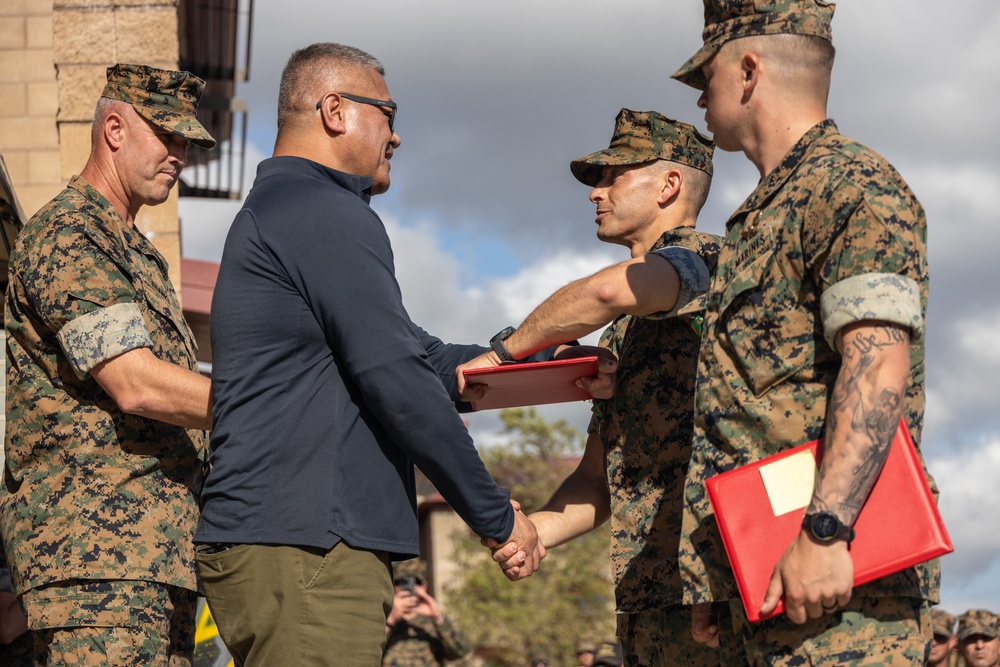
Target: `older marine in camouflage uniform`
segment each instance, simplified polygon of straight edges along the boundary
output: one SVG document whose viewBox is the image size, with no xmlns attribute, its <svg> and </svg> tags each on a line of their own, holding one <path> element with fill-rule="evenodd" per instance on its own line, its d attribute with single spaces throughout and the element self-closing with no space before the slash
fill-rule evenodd
<svg viewBox="0 0 1000 667">
<path fill-rule="evenodd" d="M 764 613 L 784 594 L 788 615 L 751 625 L 745 619 L 704 490 L 706 478 L 823 436 L 828 444 L 807 515 L 828 511 L 841 524 L 851 525 L 881 465 L 901 414 L 919 444 L 924 402 L 924 316 L 927 304 L 926 221 L 923 209 L 900 175 L 879 154 L 841 135 L 825 111 L 833 53 L 830 26 L 834 5 L 816 0 L 705 0 L 704 47 L 672 76 L 703 91 L 699 101 L 719 148 L 743 151 L 759 169 L 762 181 L 728 221 L 718 268 L 709 293 L 698 375 L 693 454 L 685 491 L 687 507 L 680 553 L 688 603 L 729 600 L 741 648 L 754 665 L 921 665 L 930 638 L 929 603 L 937 598 L 938 566 L 935 560 L 852 590 L 849 552 L 840 537 L 824 543 L 808 525 L 777 564 Z M 827 571 L 808 581 L 819 563 Z M 702 617 L 694 630 L 705 637 Z"/>
<path fill-rule="evenodd" d="M 6 296 L 7 380 L 6 476 L 0 495 L 0 524 L 14 582 L 35 635 L 36 659 L 47 664 L 189 664 L 192 652 L 196 581 L 192 536 L 196 526 L 205 452 L 204 430 L 211 425 L 210 381 L 197 372 L 195 341 L 169 279 L 166 260 L 133 224 L 140 207 L 164 202 L 183 168 L 188 142 L 211 148 L 215 142 L 194 116 L 205 82 L 189 74 L 136 65 L 116 65 L 107 69 L 107 83 L 95 113 L 92 153 L 82 173 L 32 218 L 19 235 L 10 258 L 10 282 Z"/>
<path fill-rule="evenodd" d="M 610 147 L 570 163 L 575 178 L 594 188 L 590 196 L 597 206 L 600 239 L 629 246 L 633 259 L 565 287 L 536 309 L 506 344 L 524 352 L 548 341 L 533 332 L 555 330 L 568 337 L 589 333 L 571 324 L 589 317 L 588 295 L 601 294 L 604 300 L 591 322 L 613 318 L 600 343 L 618 358 L 616 394 L 609 400 L 595 401 L 595 416 L 582 463 L 541 510 L 531 515 L 546 546 L 558 544 L 585 532 L 610 516 L 618 630 L 626 665 L 718 665 L 719 652 L 696 644 L 690 636 L 690 610 L 682 605 L 682 584 L 677 565 L 678 540 L 681 528 L 683 483 L 690 455 L 695 371 L 700 340 L 697 300 L 705 291 L 719 251 L 718 237 L 695 230 L 696 217 L 707 196 L 712 174 L 713 143 L 691 126 L 656 113 L 621 110 Z M 622 279 L 621 293 L 632 305 L 606 298 L 615 277 Z M 575 515 L 572 507 L 588 506 L 589 516 Z M 673 278 L 643 272 L 656 269 L 671 273 Z"/>
<path fill-rule="evenodd" d="M 447 661 L 458 660 L 471 653 L 473 647 L 464 634 L 439 608 L 436 601 L 428 592 L 426 565 L 420 558 L 393 563 L 394 587 L 395 591 L 394 608 L 387 621 L 387 640 L 381 667 L 442 667 Z"/>
</svg>

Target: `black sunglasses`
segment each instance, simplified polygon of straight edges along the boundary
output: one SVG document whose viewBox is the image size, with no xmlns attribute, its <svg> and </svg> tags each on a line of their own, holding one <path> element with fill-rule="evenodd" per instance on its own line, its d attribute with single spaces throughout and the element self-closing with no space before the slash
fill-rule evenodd
<svg viewBox="0 0 1000 667">
<path fill-rule="evenodd" d="M 337 93 L 343 98 L 363 104 L 375 106 L 380 108 L 384 111 L 388 109 L 387 113 L 390 132 L 393 131 L 394 122 L 397 109 L 396 103 L 392 101 L 382 100 L 345 93 Z M 323 99 L 320 99 L 316 104 L 316 110 L 320 109 L 322 105 Z"/>
</svg>

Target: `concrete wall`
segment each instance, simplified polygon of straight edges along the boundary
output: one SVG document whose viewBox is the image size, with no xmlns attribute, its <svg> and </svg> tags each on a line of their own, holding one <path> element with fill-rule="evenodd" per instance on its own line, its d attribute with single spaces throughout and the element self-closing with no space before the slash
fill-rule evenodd
<svg viewBox="0 0 1000 667">
<path fill-rule="evenodd" d="M 4 156 L 25 214 L 29 217 L 63 188 L 70 177 L 82 170 L 90 151 L 90 130 L 94 107 L 105 82 L 105 68 L 118 62 L 140 63 L 165 68 L 177 68 L 179 53 L 178 26 L 176 0 L 3 0 L 0 4 L 0 118 L 0 151 Z M 169 262 L 174 285 L 180 287 L 180 234 L 176 187 L 165 204 L 141 210 L 136 223 Z"/>
<path fill-rule="evenodd" d="M 26 215 L 30 215 L 61 189 L 66 181 L 62 178 L 59 134 L 56 121 L 58 109 L 58 87 L 54 63 L 53 36 L 53 0 L 4 0 L 0 5 L 0 124 L 0 149 L 6 162 L 18 196 Z"/>
</svg>

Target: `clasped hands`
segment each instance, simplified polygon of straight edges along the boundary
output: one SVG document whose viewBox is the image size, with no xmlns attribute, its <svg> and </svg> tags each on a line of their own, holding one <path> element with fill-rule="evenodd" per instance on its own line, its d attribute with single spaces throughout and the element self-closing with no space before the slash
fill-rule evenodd
<svg viewBox="0 0 1000 667">
<path fill-rule="evenodd" d="M 539 569 L 541 561 L 546 555 L 546 549 L 539 538 L 535 525 L 521 510 L 520 504 L 514 500 L 510 500 L 515 512 L 515 523 L 513 531 L 506 542 L 500 543 L 492 538 L 481 538 L 481 544 L 491 550 L 493 559 L 500 567 L 506 577 L 511 581 L 517 581 L 526 578 Z"/>
</svg>

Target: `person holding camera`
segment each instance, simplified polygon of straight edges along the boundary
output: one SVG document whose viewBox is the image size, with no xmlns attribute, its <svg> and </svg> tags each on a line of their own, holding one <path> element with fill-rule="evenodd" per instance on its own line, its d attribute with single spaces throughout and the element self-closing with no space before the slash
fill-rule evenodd
<svg viewBox="0 0 1000 667">
<path fill-rule="evenodd" d="M 421 559 L 415 558 L 393 564 L 394 582 L 394 598 L 392 610 L 386 621 L 387 642 L 382 662 L 382 667 L 437 667 L 445 665 L 446 661 L 462 658 L 472 651 L 471 645 L 463 633 L 445 616 L 437 602 L 429 593 L 426 572 L 426 563 Z"/>
</svg>

